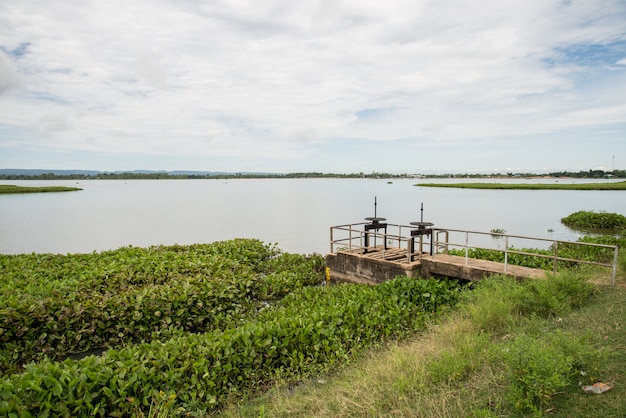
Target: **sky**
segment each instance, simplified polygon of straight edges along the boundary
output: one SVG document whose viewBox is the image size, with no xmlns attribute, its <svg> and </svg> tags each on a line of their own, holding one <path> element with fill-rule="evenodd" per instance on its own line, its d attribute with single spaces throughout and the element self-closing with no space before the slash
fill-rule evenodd
<svg viewBox="0 0 626 418">
<path fill-rule="evenodd" d="M 0 168 L 89 169 L 106 171 L 129 170 L 173 170 L 291 172 L 487 173 L 626 169 L 626 0 L 595 0 L 289 0 L 1 0 L 0 5 Z"/>
</svg>

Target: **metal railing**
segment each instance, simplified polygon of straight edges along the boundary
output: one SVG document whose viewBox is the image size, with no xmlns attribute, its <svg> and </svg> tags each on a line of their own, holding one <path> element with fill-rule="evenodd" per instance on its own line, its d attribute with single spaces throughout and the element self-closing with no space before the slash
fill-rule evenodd
<svg viewBox="0 0 626 418">
<path fill-rule="evenodd" d="M 430 235 L 422 235 L 418 237 L 411 236 L 411 231 L 416 230 L 414 226 L 387 223 L 383 233 L 378 230 L 365 230 L 365 222 L 330 227 L 330 253 L 346 250 L 366 252 L 374 248 L 382 253 L 382 258 L 386 259 L 388 249 L 406 249 L 405 256 L 409 262 L 419 259 L 425 254 L 424 247 L 428 248 L 428 255 L 433 256 L 439 253 L 447 253 L 450 249 L 461 248 L 464 252 L 465 264 L 468 265 L 470 250 L 486 250 L 499 251 L 504 254 L 504 271 L 506 274 L 510 255 L 519 255 L 529 257 L 552 259 L 552 271 L 556 274 L 558 262 L 594 265 L 612 269 L 611 285 L 614 285 L 617 269 L 618 246 L 601 244 L 557 240 L 500 233 L 484 232 L 452 229 L 432 228 Z M 604 248 L 607 252 L 612 251 L 612 263 L 595 260 L 576 259 L 559 255 L 559 249 L 568 246 L 578 246 Z M 550 254 L 523 251 L 519 248 L 534 248 L 531 246 L 512 246 L 511 242 L 518 243 L 528 241 L 550 249 Z M 410 240 L 420 240 L 411 253 L 409 244 Z M 388 254 L 397 257 L 398 251 L 396 250 Z M 379 239 L 383 246 L 377 246 Z M 491 245 L 495 241 L 497 246 Z"/>
<path fill-rule="evenodd" d="M 409 242 L 415 238 L 410 235 L 411 230 L 415 230 L 415 226 L 385 223 L 384 233 L 377 230 L 365 230 L 365 226 L 370 224 L 366 222 L 348 224 L 330 227 L 330 253 L 343 250 L 366 252 L 372 249 L 381 252 L 382 259 L 386 259 L 389 255 L 395 258 L 399 255 L 397 249 L 403 249 L 408 262 L 414 261 L 415 256 L 421 257 L 425 244 L 430 246 L 430 241 L 425 241 L 423 237 L 419 237 L 419 246 L 414 247 L 419 250 L 410 251 Z"/>
</svg>

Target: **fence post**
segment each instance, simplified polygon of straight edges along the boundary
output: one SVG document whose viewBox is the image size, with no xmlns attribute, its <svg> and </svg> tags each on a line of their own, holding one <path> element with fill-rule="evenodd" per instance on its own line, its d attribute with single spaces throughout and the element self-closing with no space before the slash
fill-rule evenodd
<svg viewBox="0 0 626 418">
<path fill-rule="evenodd" d="M 612 269 L 612 274 L 611 285 L 614 286 L 615 284 L 616 272 L 617 268 L 618 256 L 618 246 L 615 246 L 614 249 L 614 257 Z"/>
<path fill-rule="evenodd" d="M 468 249 L 469 233 L 467 230 L 465 233 L 465 264 L 467 267 L 468 263 Z"/>
<path fill-rule="evenodd" d="M 558 241 L 554 241 L 554 249 L 553 268 L 553 273 L 556 274 L 557 270 L 558 251 Z"/>
<path fill-rule="evenodd" d="M 504 268 L 504 273 L 507 273 L 508 257 L 508 236 L 509 235 L 505 236 L 505 251 Z"/>
</svg>

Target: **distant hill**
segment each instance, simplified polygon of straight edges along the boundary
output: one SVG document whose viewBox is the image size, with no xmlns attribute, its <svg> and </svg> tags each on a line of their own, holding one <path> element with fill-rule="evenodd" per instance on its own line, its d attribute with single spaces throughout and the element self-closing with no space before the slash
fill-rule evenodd
<svg viewBox="0 0 626 418">
<path fill-rule="evenodd" d="M 0 175 L 8 175 L 31 176 L 37 176 L 51 173 L 58 176 L 73 175 L 80 175 L 91 176 L 100 174 L 103 172 L 92 170 L 65 170 L 43 169 L 0 169 Z"/>
</svg>

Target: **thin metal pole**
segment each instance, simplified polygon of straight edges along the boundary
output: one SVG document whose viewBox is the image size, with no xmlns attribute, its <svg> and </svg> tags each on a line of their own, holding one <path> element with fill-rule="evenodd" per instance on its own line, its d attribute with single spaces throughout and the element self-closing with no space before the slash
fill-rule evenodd
<svg viewBox="0 0 626 418">
<path fill-rule="evenodd" d="M 334 242 L 333 237 L 333 227 L 331 227 L 330 230 L 330 253 L 333 253 Z"/>
<path fill-rule="evenodd" d="M 375 200 L 374 204 L 375 208 L 374 215 L 375 219 L 377 216 L 377 196 L 375 196 Z"/>
<path fill-rule="evenodd" d="M 352 233 L 353 229 L 352 225 L 350 225 L 349 230 L 349 249 L 352 250 L 353 243 L 352 238 Z"/>
<path fill-rule="evenodd" d="M 375 200 L 374 205 L 375 209 L 374 214 L 374 219 L 376 219 L 372 222 L 377 222 L 376 217 L 377 219 L 377 196 L 375 196 Z M 377 235 L 377 229 L 375 229 L 374 232 L 374 248 L 378 247 L 377 246 L 377 239 L 376 241 Z M 384 258 L 384 253 L 383 256 Z"/>
<path fill-rule="evenodd" d="M 386 248 L 387 238 L 386 229 L 382 236 L 383 238 L 382 258 L 385 259 L 385 252 Z"/>
<path fill-rule="evenodd" d="M 468 263 L 468 249 L 469 233 L 467 230 L 465 233 L 465 264 L 467 267 Z"/>
<path fill-rule="evenodd" d="M 508 257 L 508 236 L 505 236 L 505 250 L 504 269 L 504 273 L 507 273 Z"/>
</svg>

